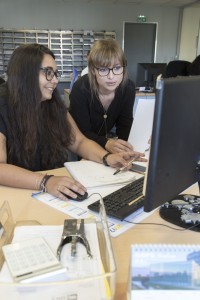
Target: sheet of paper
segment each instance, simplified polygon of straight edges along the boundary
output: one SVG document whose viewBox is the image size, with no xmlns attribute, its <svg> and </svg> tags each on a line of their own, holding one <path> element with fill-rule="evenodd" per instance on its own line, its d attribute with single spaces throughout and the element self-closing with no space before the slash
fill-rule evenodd
<svg viewBox="0 0 200 300">
<path fill-rule="evenodd" d="M 152 131 L 153 119 L 154 111 L 155 99 L 142 99 L 142 98 L 138 100 L 137 108 L 136 110 L 134 119 L 131 130 L 130 132 L 128 141 L 133 145 L 135 151 L 144 152 L 145 152 L 145 150 L 149 148 L 149 142 L 151 135 Z"/>
</svg>

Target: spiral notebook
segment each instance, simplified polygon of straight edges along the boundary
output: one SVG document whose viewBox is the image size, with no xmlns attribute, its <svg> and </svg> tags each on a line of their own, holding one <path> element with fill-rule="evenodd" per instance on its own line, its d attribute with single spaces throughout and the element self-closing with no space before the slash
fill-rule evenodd
<svg viewBox="0 0 200 300">
<path fill-rule="evenodd" d="M 190 299 L 194 296 L 200 295 L 200 244 L 195 245 L 195 244 L 190 245 L 184 244 L 179 245 L 173 244 L 137 244 L 131 246 L 131 254 L 130 275 L 128 296 L 129 299 L 140 300 L 152 299 L 156 300 L 162 298 L 162 300 L 169 299 L 169 295 L 176 296 L 176 300 Z"/>
<path fill-rule="evenodd" d="M 129 171 L 125 171 L 120 173 L 115 176 L 116 175 L 113 175 L 116 170 L 116 169 L 111 167 L 105 166 L 99 163 L 93 162 L 94 161 L 80 160 L 82 161 L 69 162 L 65 162 L 64 165 L 68 171 L 69 171 L 73 178 L 80 182 L 81 183 L 87 188 L 103 187 L 127 184 L 136 179 L 135 175 L 133 172 Z"/>
</svg>

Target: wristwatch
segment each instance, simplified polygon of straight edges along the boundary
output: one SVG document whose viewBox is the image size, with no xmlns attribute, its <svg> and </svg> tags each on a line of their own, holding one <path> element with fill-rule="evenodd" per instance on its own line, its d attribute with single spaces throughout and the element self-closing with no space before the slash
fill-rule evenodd
<svg viewBox="0 0 200 300">
<path fill-rule="evenodd" d="M 109 166 L 107 162 L 107 157 L 112 153 L 109 152 L 105 154 L 102 159 L 103 163 L 105 166 Z"/>
</svg>

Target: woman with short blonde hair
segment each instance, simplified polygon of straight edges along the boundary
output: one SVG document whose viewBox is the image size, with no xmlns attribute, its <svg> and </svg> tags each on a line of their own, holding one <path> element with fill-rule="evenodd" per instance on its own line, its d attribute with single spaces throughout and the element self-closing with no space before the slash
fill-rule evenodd
<svg viewBox="0 0 200 300">
<path fill-rule="evenodd" d="M 135 85 L 128 77 L 126 65 L 126 59 L 122 49 L 116 40 L 112 39 L 97 40 L 93 45 L 88 58 L 88 74 L 78 79 L 74 85 L 70 94 L 70 111 L 78 126 L 82 133 L 99 144 L 111 153 L 116 153 L 122 151 L 133 151 L 133 146 L 127 142 L 132 124 L 133 120 L 133 108 L 135 97 Z"/>
</svg>

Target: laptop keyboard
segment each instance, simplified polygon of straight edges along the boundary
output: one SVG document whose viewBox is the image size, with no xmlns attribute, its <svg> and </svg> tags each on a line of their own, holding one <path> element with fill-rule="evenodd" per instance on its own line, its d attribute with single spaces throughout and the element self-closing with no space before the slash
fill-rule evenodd
<svg viewBox="0 0 200 300">
<path fill-rule="evenodd" d="M 106 213 L 108 216 L 116 218 L 122 220 L 129 216 L 131 214 L 135 212 L 140 208 L 144 206 L 143 186 L 144 182 L 144 176 L 140 178 L 139 178 L 125 186 L 110 194 L 104 197 L 103 198 L 104 205 L 105 207 Z M 97 201 L 89 205 L 88 208 L 93 211 L 98 212 L 99 212 L 99 206 L 100 202 L 98 199 Z"/>
</svg>

